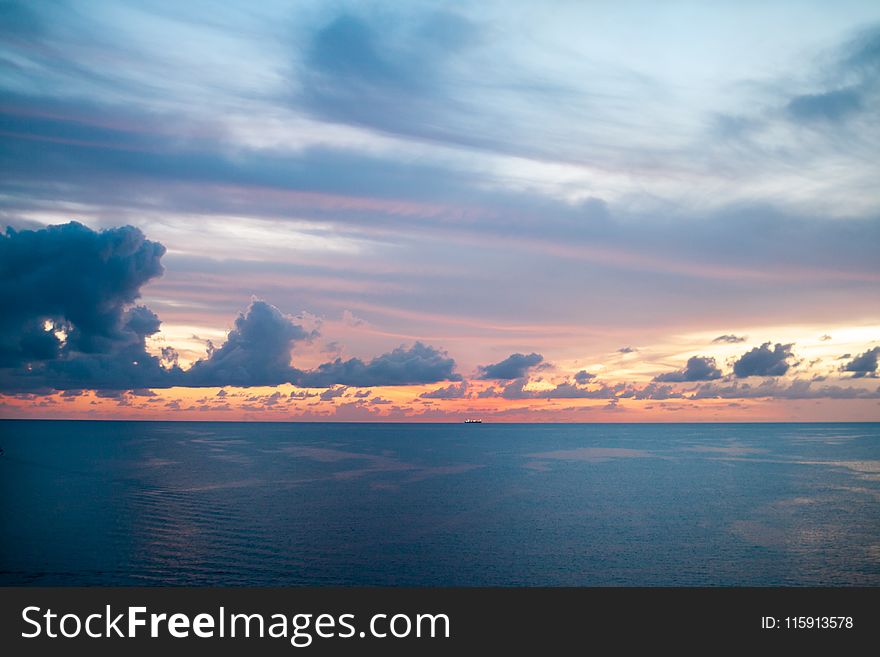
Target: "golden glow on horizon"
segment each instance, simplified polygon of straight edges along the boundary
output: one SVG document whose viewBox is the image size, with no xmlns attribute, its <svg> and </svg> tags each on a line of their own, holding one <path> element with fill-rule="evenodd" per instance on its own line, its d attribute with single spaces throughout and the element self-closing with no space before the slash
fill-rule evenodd
<svg viewBox="0 0 880 657">
<path fill-rule="evenodd" d="M 126 393 L 117 398 L 102 397 L 90 391 L 74 397 L 59 393 L 48 396 L 0 396 L 0 404 L 5 418 L 183 420 L 192 421 L 373 421 L 460 422 L 466 417 L 481 417 L 488 422 L 589 422 L 814 421 L 877 421 L 880 405 L 879 399 L 695 399 L 637 400 L 630 398 L 610 399 L 538 399 L 510 400 L 501 398 L 423 399 L 418 396 L 445 386 L 434 384 L 423 386 L 348 388 L 339 396 L 322 400 L 325 389 L 299 389 L 288 385 L 254 388 L 177 388 L 153 391 L 154 396 L 142 396 Z M 467 385 L 473 395 L 492 387 L 491 382 L 472 382 Z M 344 386 L 338 386 L 331 391 L 339 392 Z"/>
</svg>

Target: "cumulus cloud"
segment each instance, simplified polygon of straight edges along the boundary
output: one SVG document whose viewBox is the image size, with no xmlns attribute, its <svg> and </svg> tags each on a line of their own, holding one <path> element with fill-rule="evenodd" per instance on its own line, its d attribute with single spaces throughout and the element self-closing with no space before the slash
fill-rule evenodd
<svg viewBox="0 0 880 657">
<path fill-rule="evenodd" d="M 740 378 L 752 376 L 782 376 L 787 372 L 790 366 L 787 360 L 793 356 L 792 351 L 793 344 L 784 344 L 777 343 L 771 350 L 771 343 L 767 342 L 747 352 L 735 362 L 733 367 L 735 375 Z"/>
<path fill-rule="evenodd" d="M 155 397 L 156 393 L 149 389 L 145 388 L 137 388 L 128 391 L 130 395 L 138 397 Z"/>
<path fill-rule="evenodd" d="M 146 339 L 160 330 L 160 318 L 146 306 L 134 305 L 144 284 L 164 273 L 160 260 L 166 249 L 161 244 L 147 240 L 139 230 L 130 226 L 97 231 L 75 222 L 20 232 L 8 227 L 0 242 L 0 390 L 23 391 L 82 390 L 116 391 L 174 387 L 271 386 L 292 382 L 305 387 L 404 385 L 462 379 L 454 373 L 455 361 L 444 352 L 418 342 L 410 348 L 400 347 L 367 362 L 354 358 L 326 363 L 309 372 L 291 366 L 291 350 L 296 343 L 317 336 L 264 300 L 255 300 L 236 319 L 222 346 L 209 345 L 209 355 L 185 371 L 178 366 L 176 351 L 165 346 L 158 357 L 147 352 Z"/>
<path fill-rule="evenodd" d="M 467 397 L 468 393 L 468 383 L 463 381 L 459 384 L 453 384 L 420 394 L 419 397 L 425 399 L 458 399 Z"/>
<path fill-rule="evenodd" d="M 872 399 L 880 398 L 880 387 L 874 390 L 852 386 L 845 387 L 833 385 L 826 385 L 816 386 L 814 381 L 806 380 L 794 380 L 790 384 L 780 383 L 772 379 L 767 379 L 759 385 L 753 386 L 747 383 L 733 382 L 729 384 L 707 383 L 699 385 L 685 397 L 690 399 L 720 398 L 724 399 L 757 398 L 796 399 Z"/>
<path fill-rule="evenodd" d="M 659 385 L 656 383 L 651 383 L 640 389 L 632 389 L 632 398 L 638 400 L 658 400 L 677 399 L 685 397 L 683 393 L 675 390 L 669 385 Z"/>
<path fill-rule="evenodd" d="M 343 397 L 348 388 L 347 386 L 341 386 L 337 387 L 332 387 L 325 390 L 319 397 L 320 401 L 328 401 L 336 398 Z"/>
<path fill-rule="evenodd" d="M 596 378 L 596 375 L 588 372 L 586 370 L 582 370 L 573 375 L 576 382 L 583 385 Z"/>
<path fill-rule="evenodd" d="M 158 330 L 158 323 L 147 309 L 125 311 L 139 296 L 142 285 L 163 273 L 160 260 L 165 251 L 161 244 L 147 240 L 138 228 L 128 226 L 97 232 L 75 222 L 38 230 L 17 231 L 9 227 L 0 238 L 0 307 L 4 308 L 0 321 L 0 367 L 12 367 L 32 362 L 57 360 L 75 352 L 95 354 L 110 353 L 121 344 L 126 345 L 138 336 L 148 335 Z M 58 330 L 45 330 L 48 324 Z"/>
<path fill-rule="evenodd" d="M 511 380 L 523 377 L 534 367 L 542 363 L 544 359 L 542 355 L 537 353 L 526 354 L 514 353 L 497 363 L 479 367 L 478 379 L 487 380 Z"/>
<path fill-rule="evenodd" d="M 878 369 L 878 356 L 880 356 L 880 347 L 875 347 L 855 357 L 841 368 L 841 371 L 853 373 L 853 378 L 876 377 Z"/>
<path fill-rule="evenodd" d="M 291 350 L 295 342 L 308 339 L 314 335 L 284 315 L 276 308 L 265 301 L 254 300 L 245 313 L 240 314 L 222 347 L 211 350 L 208 358 L 196 362 L 186 373 L 187 384 L 195 386 L 271 386 L 289 382 L 298 376 L 298 371 L 291 367 Z"/>
<path fill-rule="evenodd" d="M 532 390 L 524 388 L 528 383 L 528 379 L 522 378 L 510 382 L 500 390 L 492 388 L 477 395 L 478 398 L 491 397 L 498 397 L 511 400 L 536 399 L 588 399 L 617 401 L 621 399 L 654 400 L 681 399 L 685 397 L 685 393 L 676 390 L 670 385 L 660 385 L 656 383 L 651 383 L 640 388 L 631 384 L 619 383 L 611 385 L 603 384 L 592 387 L 579 386 L 569 381 L 564 381 L 557 384 L 553 388 Z"/>
<path fill-rule="evenodd" d="M 715 359 L 711 357 L 694 356 L 689 358 L 684 369 L 679 371 L 661 374 L 655 377 L 654 381 L 661 382 L 688 382 L 713 380 L 721 378 L 722 374 L 720 369 L 716 365 Z"/>
<path fill-rule="evenodd" d="M 461 375 L 454 373 L 455 361 L 445 352 L 417 341 L 412 347 L 401 346 L 366 362 L 358 358 L 352 358 L 348 360 L 337 359 L 331 362 L 325 363 L 310 371 L 298 373 L 295 383 L 303 387 L 326 387 L 337 384 L 361 387 L 423 384 L 444 381 L 460 381 Z"/>
<path fill-rule="evenodd" d="M 513 400 L 528 399 L 610 399 L 625 391 L 628 387 L 624 384 L 617 384 L 613 386 L 601 385 L 594 388 L 582 387 L 567 381 L 556 384 L 555 388 L 529 390 L 525 388 L 529 381 L 524 377 L 509 382 L 501 389 L 490 388 L 478 395 L 478 398 L 497 397 Z"/>
<path fill-rule="evenodd" d="M 312 393 L 306 390 L 295 390 L 290 392 L 289 397 L 291 399 L 298 400 L 302 400 L 317 397 L 319 393 Z"/>
<path fill-rule="evenodd" d="M 163 367 L 160 360 L 146 351 L 145 339 L 159 330 L 160 319 L 146 307 L 133 305 L 143 285 L 163 272 L 160 260 L 165 251 L 161 244 L 147 240 L 137 228 L 127 226 L 97 232 L 75 222 L 71 223 L 34 230 L 15 231 L 9 227 L 0 239 L 0 347 L 0 389 L 99 389 L 116 390 L 167 386 L 169 381 L 182 373 L 173 364 L 169 370 Z"/>
<path fill-rule="evenodd" d="M 746 339 L 745 337 L 739 336 L 732 334 L 725 334 L 717 337 L 712 340 L 712 343 L 728 343 L 732 344 L 744 342 Z"/>
</svg>

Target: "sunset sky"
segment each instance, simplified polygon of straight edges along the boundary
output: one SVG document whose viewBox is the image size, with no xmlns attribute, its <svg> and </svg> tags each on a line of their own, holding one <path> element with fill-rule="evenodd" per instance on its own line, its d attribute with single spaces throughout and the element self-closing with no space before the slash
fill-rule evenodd
<svg viewBox="0 0 880 657">
<path fill-rule="evenodd" d="M 129 2 L 0 2 L 0 285 L 0 417 L 228 420 L 591 421 L 763 421 L 880 420 L 880 2 L 827 2 Z"/>
</svg>

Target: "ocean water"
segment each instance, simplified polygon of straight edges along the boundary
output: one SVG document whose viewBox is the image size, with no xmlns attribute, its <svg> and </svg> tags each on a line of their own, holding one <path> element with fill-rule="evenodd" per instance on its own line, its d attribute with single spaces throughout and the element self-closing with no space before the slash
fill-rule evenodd
<svg viewBox="0 0 880 657">
<path fill-rule="evenodd" d="M 880 424 L 480 424 L 340 424 L 0 421 L 0 585 L 503 585 L 596 586 L 619 585 L 880 585 Z"/>
</svg>

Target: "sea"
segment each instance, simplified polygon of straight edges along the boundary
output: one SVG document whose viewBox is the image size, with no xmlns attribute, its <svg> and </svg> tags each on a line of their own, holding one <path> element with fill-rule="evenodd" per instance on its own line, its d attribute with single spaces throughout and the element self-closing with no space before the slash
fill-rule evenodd
<svg viewBox="0 0 880 657">
<path fill-rule="evenodd" d="M 490 424 L 121 422 L 3 420 L 0 431 L 0 585 L 457 586 L 880 586 L 880 423 L 787 424 Z"/>
</svg>

